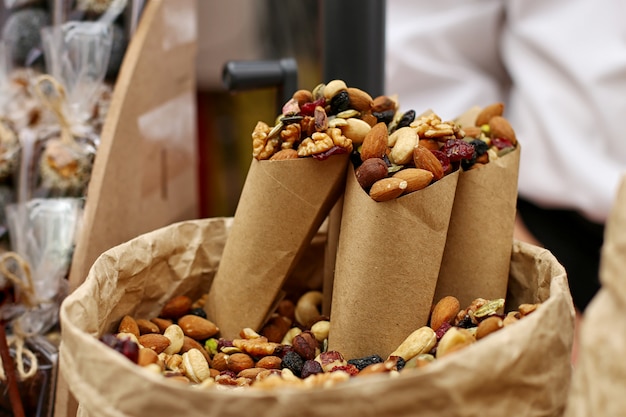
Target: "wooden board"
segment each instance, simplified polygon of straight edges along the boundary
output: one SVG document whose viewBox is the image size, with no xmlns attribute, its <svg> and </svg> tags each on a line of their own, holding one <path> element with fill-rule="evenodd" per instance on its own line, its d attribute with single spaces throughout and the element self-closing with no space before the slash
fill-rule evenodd
<svg viewBox="0 0 626 417">
<path fill-rule="evenodd" d="M 138 235 L 179 221 L 197 218 L 198 212 L 196 105 L 196 83 L 195 64 L 197 49 L 197 0 L 151 0 L 146 3 L 140 22 L 127 50 L 116 84 L 90 181 L 84 215 L 82 232 L 78 237 L 69 277 L 71 292 L 83 282 L 92 264 L 103 252 Z M 55 417 L 76 415 L 76 402 L 59 372 L 55 405 Z"/>
</svg>

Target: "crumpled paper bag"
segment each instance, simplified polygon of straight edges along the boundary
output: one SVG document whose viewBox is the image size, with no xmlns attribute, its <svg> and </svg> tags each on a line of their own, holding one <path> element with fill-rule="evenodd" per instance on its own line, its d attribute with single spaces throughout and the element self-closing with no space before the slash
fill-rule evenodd
<svg viewBox="0 0 626 417">
<path fill-rule="evenodd" d="M 571 391 L 564 417 L 586 417 L 590 416 L 619 417 L 626 415 L 626 364 L 623 359 L 626 354 L 626 280 L 624 274 L 626 270 L 626 177 L 623 177 L 617 197 L 606 225 L 601 257 L 600 276 L 602 287 L 586 309 L 579 336 L 579 353 L 573 377 Z"/>
<path fill-rule="evenodd" d="M 280 417 L 299 415 L 330 417 L 349 415 L 378 416 L 383 415 L 433 417 L 449 416 L 470 417 L 499 417 L 510 415 L 518 417 L 562 416 L 571 374 L 570 356 L 572 341 L 574 310 L 564 269 L 547 250 L 516 242 L 511 255 L 510 281 L 507 305 L 516 306 L 524 302 L 543 302 L 540 308 L 529 316 L 463 350 L 450 355 L 423 368 L 400 374 L 396 379 L 381 375 L 354 379 L 347 383 L 330 388 L 306 391 L 290 389 L 263 390 L 245 389 L 239 390 L 197 389 L 172 381 L 139 367 L 96 339 L 105 332 L 113 332 L 123 316 L 150 317 L 157 314 L 166 300 L 175 295 L 184 294 L 194 297 L 205 293 L 214 277 L 227 236 L 230 220 L 217 218 L 178 223 L 143 235 L 107 251 L 97 259 L 84 283 L 64 300 L 61 310 L 62 340 L 60 350 L 64 365 L 60 370 L 80 404 L 80 416 L 97 417 L 184 415 L 188 417 L 231 417 L 247 415 L 253 410 L 257 416 Z"/>
</svg>

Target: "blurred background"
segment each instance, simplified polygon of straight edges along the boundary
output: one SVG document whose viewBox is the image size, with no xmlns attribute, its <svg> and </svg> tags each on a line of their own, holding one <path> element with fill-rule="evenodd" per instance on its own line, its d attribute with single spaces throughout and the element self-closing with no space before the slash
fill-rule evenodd
<svg viewBox="0 0 626 417">
<path fill-rule="evenodd" d="M 316 0 L 287 1 L 283 0 L 231 0 L 227 2 L 212 0 L 199 0 L 198 4 L 199 34 L 197 69 L 198 83 L 198 127 L 200 162 L 199 172 L 201 217 L 230 216 L 234 213 L 251 159 L 252 149 L 250 135 L 257 121 L 262 120 L 271 124 L 276 116 L 276 88 L 265 88 L 233 93 L 226 90 L 222 82 L 222 70 L 225 63 L 232 60 L 271 60 L 289 57 L 296 59 L 298 66 L 298 88 L 311 89 L 322 81 L 320 19 L 320 2 Z"/>
</svg>

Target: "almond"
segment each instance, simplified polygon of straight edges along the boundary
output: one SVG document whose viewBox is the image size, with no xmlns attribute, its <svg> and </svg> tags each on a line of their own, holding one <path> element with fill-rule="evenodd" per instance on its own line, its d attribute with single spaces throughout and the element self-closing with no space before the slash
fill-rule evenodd
<svg viewBox="0 0 626 417">
<path fill-rule="evenodd" d="M 474 126 L 468 126 L 463 128 L 463 131 L 465 135 L 465 137 L 479 138 L 481 135 L 482 131 L 480 127 Z"/>
<path fill-rule="evenodd" d="M 257 367 L 253 368 L 244 369 L 237 374 L 238 379 L 239 378 L 245 378 L 253 380 L 257 378 L 258 375 L 262 372 L 264 372 L 268 370 L 263 368 Z"/>
<path fill-rule="evenodd" d="M 485 124 L 489 124 L 492 117 L 499 116 L 503 116 L 504 107 L 504 103 L 500 102 L 497 102 L 483 108 L 478 114 L 475 121 L 475 126 L 479 127 Z"/>
<path fill-rule="evenodd" d="M 455 296 L 445 296 L 435 305 L 431 314 L 430 325 L 431 328 L 436 331 L 444 323 L 451 323 L 460 311 L 460 302 Z"/>
<path fill-rule="evenodd" d="M 181 354 L 186 352 L 192 349 L 196 349 L 200 351 L 208 362 L 210 361 L 210 356 L 206 349 L 197 341 L 187 336 L 184 336 L 183 345 L 179 352 Z"/>
<path fill-rule="evenodd" d="M 254 361 L 248 354 L 242 353 L 235 353 L 228 356 L 226 360 L 227 364 L 227 369 L 236 373 L 238 373 L 245 369 L 248 369 L 254 367 Z"/>
<path fill-rule="evenodd" d="M 476 332 L 476 339 L 479 340 L 496 331 L 504 327 L 503 319 L 498 316 L 491 316 L 481 321 L 478 325 Z"/>
<path fill-rule="evenodd" d="M 137 364 L 140 366 L 146 366 L 150 364 L 156 364 L 158 361 L 158 354 L 152 349 L 145 347 L 139 349 L 138 355 L 138 359 Z"/>
<path fill-rule="evenodd" d="M 436 181 L 442 178 L 445 174 L 443 167 L 441 163 L 437 157 L 430 150 L 423 146 L 418 144 L 413 150 L 413 160 L 416 168 L 423 169 L 429 171 L 433 174 L 433 180 Z"/>
<path fill-rule="evenodd" d="M 281 367 L 282 359 L 278 356 L 270 355 L 262 358 L 257 362 L 256 367 L 260 368 L 269 369 L 281 369 Z"/>
<path fill-rule="evenodd" d="M 299 157 L 296 149 L 282 149 L 271 156 L 270 159 L 271 161 L 284 160 L 292 159 L 296 159 Z"/>
<path fill-rule="evenodd" d="M 404 192 L 406 194 L 426 188 L 433 180 L 434 176 L 430 171 L 424 169 L 416 168 L 407 168 L 399 171 L 394 174 L 392 178 L 398 178 L 407 181 L 407 186 Z"/>
<path fill-rule="evenodd" d="M 118 333 L 129 333 L 133 334 L 137 339 L 140 335 L 140 331 L 137 323 L 134 318 L 126 314 L 122 319 L 118 327 Z"/>
<path fill-rule="evenodd" d="M 408 185 L 407 181 L 397 178 L 390 177 L 392 178 L 385 178 L 378 181 L 373 184 L 369 192 L 370 197 L 374 200 L 378 202 L 393 200 L 403 194 Z"/>
<path fill-rule="evenodd" d="M 157 333 L 161 333 L 161 331 L 159 327 L 154 323 L 146 319 L 137 319 L 136 322 L 139 329 L 140 334 Z"/>
<path fill-rule="evenodd" d="M 430 150 L 439 150 L 440 148 L 440 142 L 435 139 L 419 139 L 418 144 Z"/>
<path fill-rule="evenodd" d="M 368 111 L 371 109 L 373 101 L 372 97 L 366 92 L 360 89 L 352 87 L 347 88 L 348 95 L 350 104 L 350 107 L 358 111 Z"/>
<path fill-rule="evenodd" d="M 380 158 L 371 158 L 366 160 L 356 169 L 355 174 L 358 182 L 364 190 L 368 190 L 377 181 L 387 177 L 388 173 L 388 167 L 384 160 Z"/>
<path fill-rule="evenodd" d="M 166 337 L 164 335 L 151 333 L 139 336 L 138 340 L 141 345 L 146 348 L 152 349 L 158 354 L 163 352 L 170 344 L 170 340 Z"/>
<path fill-rule="evenodd" d="M 182 329 L 184 334 L 196 340 L 203 340 L 211 337 L 218 333 L 219 329 L 214 323 L 202 317 L 190 314 L 182 317 L 178 320 L 178 324 Z"/>
<path fill-rule="evenodd" d="M 159 329 L 159 333 L 163 333 L 173 322 L 172 320 L 160 318 L 156 317 L 158 318 L 154 318 L 150 319 L 151 322 L 155 324 L 158 328 Z"/>
<path fill-rule="evenodd" d="M 397 105 L 395 101 L 389 96 L 382 95 L 373 99 L 371 107 L 371 112 L 382 112 L 390 110 L 395 110 Z"/>
<path fill-rule="evenodd" d="M 370 112 L 363 112 L 361 116 L 361 120 L 365 121 L 366 123 L 372 127 L 376 125 L 378 122 L 378 118 L 375 116 Z"/>
<path fill-rule="evenodd" d="M 383 158 L 387 152 L 388 142 L 388 134 L 387 125 L 383 121 L 373 126 L 364 138 L 360 152 L 361 160 L 364 161 L 371 158 Z"/>
<path fill-rule="evenodd" d="M 160 313 L 160 317 L 172 319 L 177 319 L 188 313 L 190 309 L 193 302 L 188 296 L 183 295 L 179 295 L 174 297 L 167 302 Z"/>
<path fill-rule="evenodd" d="M 509 140 L 515 146 L 517 143 L 515 132 L 506 118 L 499 116 L 494 116 L 489 120 L 490 136 L 492 138 L 501 138 Z"/>
</svg>

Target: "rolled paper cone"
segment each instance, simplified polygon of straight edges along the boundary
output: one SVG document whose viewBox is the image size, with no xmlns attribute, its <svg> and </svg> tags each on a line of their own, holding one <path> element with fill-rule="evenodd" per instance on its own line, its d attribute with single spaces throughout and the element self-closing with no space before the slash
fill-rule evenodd
<svg viewBox="0 0 626 417">
<path fill-rule="evenodd" d="M 242 328 L 247 327 L 259 330 L 270 313 L 284 282 L 289 275 L 343 191 L 349 154 L 332 156 L 323 161 L 310 158 L 276 161 L 252 161 L 233 220 L 233 225 L 205 305 L 206 314 L 219 326 L 222 337 L 229 338 L 237 337 Z"/>
<path fill-rule="evenodd" d="M 427 324 L 442 256 L 459 172 L 452 173 L 426 188 L 387 202 L 376 202 L 359 186 L 354 174 L 354 169 L 350 167 L 348 171 L 335 271 L 330 319 L 329 350 L 339 351 L 348 359 L 377 354 L 385 358 L 411 333 L 418 328 Z"/>
<path fill-rule="evenodd" d="M 498 298 L 506 298 L 516 210 L 517 190 L 520 154 L 520 145 L 515 150 L 478 168 L 461 172 L 459 178 L 442 262 L 435 295 L 435 301 L 449 295 L 457 297 L 463 309 L 477 298 L 493 299 Z"/>
</svg>

